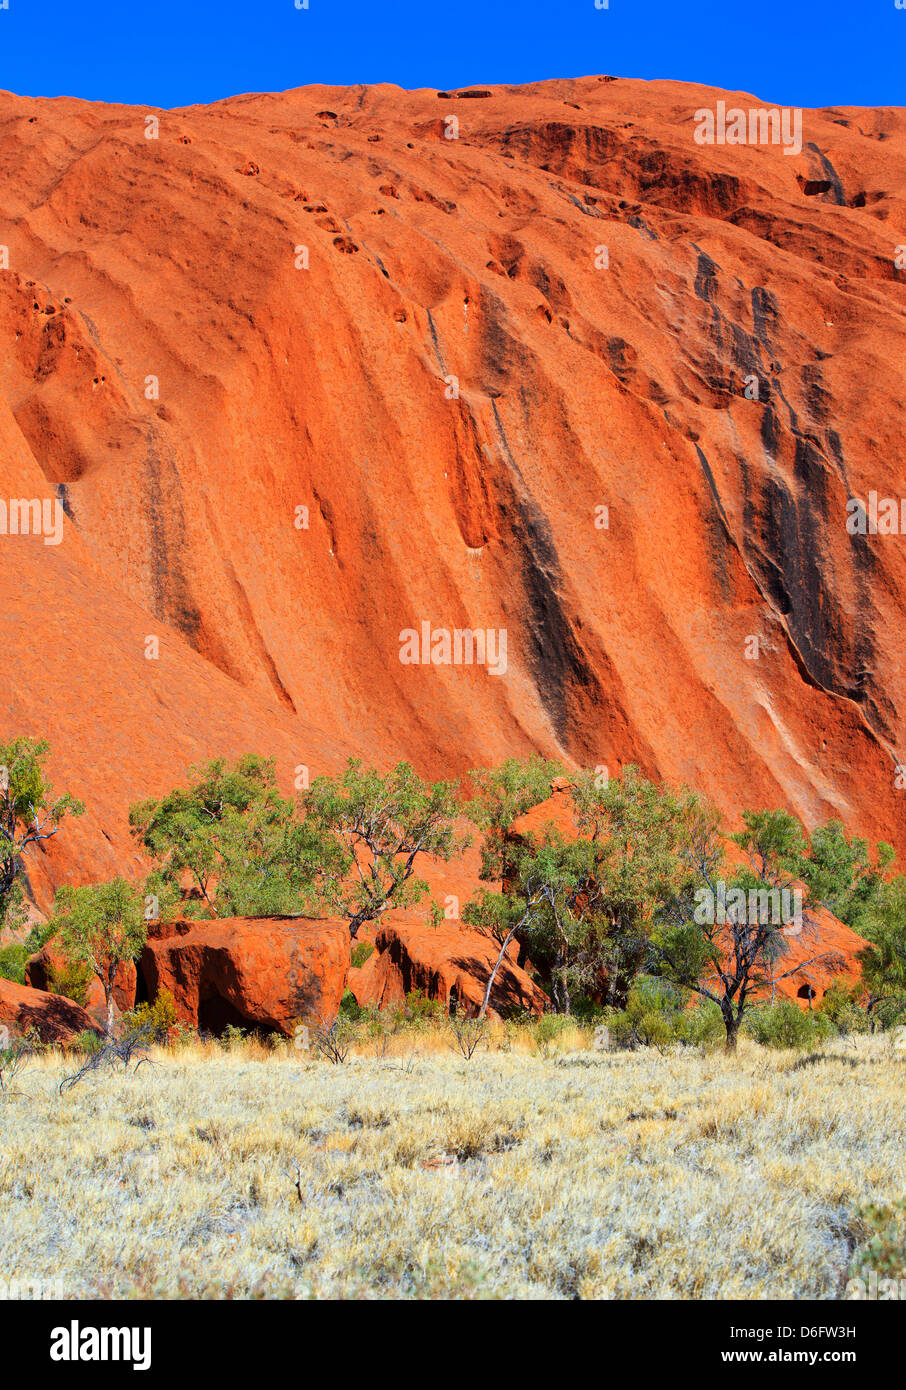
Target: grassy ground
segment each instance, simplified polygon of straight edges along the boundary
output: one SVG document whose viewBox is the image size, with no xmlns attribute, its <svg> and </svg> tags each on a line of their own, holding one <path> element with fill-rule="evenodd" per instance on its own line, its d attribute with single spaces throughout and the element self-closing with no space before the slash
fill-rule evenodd
<svg viewBox="0 0 906 1390">
<path fill-rule="evenodd" d="M 854 1245 L 865 1235 L 857 1213 L 864 1204 L 900 1199 L 906 1190 L 902 1161 L 906 1059 L 884 1038 L 833 1042 L 806 1066 L 800 1054 L 767 1051 L 746 1040 L 732 1059 L 717 1051 L 601 1053 L 578 1030 L 542 1053 L 518 1037 L 506 1051 L 483 1048 L 468 1062 L 436 1038 L 397 1039 L 391 1056 L 355 1055 L 339 1067 L 286 1048 L 271 1053 L 247 1042 L 226 1053 L 215 1044 L 154 1052 L 154 1066 L 90 1076 L 60 1097 L 57 1083 L 73 1066 L 58 1055 L 37 1059 L 0 1098 L 0 1243 L 5 1278 L 60 1280 L 66 1297 L 837 1298 L 843 1296 Z"/>
</svg>

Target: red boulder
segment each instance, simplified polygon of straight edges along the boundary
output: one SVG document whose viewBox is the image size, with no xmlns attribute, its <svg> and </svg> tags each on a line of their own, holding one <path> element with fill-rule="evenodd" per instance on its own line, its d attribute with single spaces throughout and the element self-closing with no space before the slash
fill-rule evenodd
<svg viewBox="0 0 906 1390">
<path fill-rule="evenodd" d="M 262 918 L 232 918 L 207 921 L 184 920 L 152 926 L 138 967 L 149 999 L 154 1000 L 162 989 L 171 992 L 180 1020 L 203 1030 L 219 1033 L 228 1025 L 292 1034 L 294 1020 L 334 1018 L 344 991 L 349 964 L 350 941 L 346 922 L 336 919 Z"/>
<path fill-rule="evenodd" d="M 375 951 L 360 968 L 349 971 L 349 986 L 360 1005 L 376 1005 L 380 1008 L 402 1003 L 410 991 L 422 991 L 427 998 L 440 1000 L 448 1010 L 455 1005 L 469 1014 L 476 1014 L 482 1002 L 487 982 L 499 954 L 499 946 L 489 938 L 451 922 L 435 928 L 422 922 L 385 922 L 375 934 Z M 542 991 L 508 954 L 498 970 L 490 1000 L 489 1015 L 520 1009 L 540 1014 L 548 1001 Z"/>
<path fill-rule="evenodd" d="M 22 1036 L 33 1028 L 43 1042 L 67 1042 L 80 1033 L 88 1031 L 96 1033 L 101 1031 L 86 1011 L 70 999 L 0 978 L 0 1043 L 5 1029 L 11 1036 Z"/>
</svg>

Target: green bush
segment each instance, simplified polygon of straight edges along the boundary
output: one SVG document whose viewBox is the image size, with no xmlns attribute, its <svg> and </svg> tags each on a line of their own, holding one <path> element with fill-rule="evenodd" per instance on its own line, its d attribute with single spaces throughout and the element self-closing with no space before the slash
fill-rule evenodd
<svg viewBox="0 0 906 1390">
<path fill-rule="evenodd" d="M 18 1075 L 35 1055 L 43 1051 L 44 1047 L 34 1027 L 27 1029 L 25 1034 L 12 1038 L 7 1045 L 0 1046 L 0 1091 L 10 1088 Z"/>
<path fill-rule="evenodd" d="M 160 1043 L 168 1041 L 170 1031 L 177 1023 L 177 1013 L 172 994 L 166 990 L 161 990 L 153 1004 L 141 1003 L 123 1016 L 123 1027 L 128 1032 L 135 1033 L 140 1032 L 147 1028 L 151 1029 L 153 1041 Z"/>
<path fill-rule="evenodd" d="M 0 948 L 0 976 L 20 984 L 25 984 L 25 966 L 29 957 L 39 951 L 54 934 L 55 928 L 54 923 L 37 923 L 32 926 L 23 942 L 14 942 Z"/>
<path fill-rule="evenodd" d="M 835 1027 L 828 1015 L 817 1011 L 803 1010 L 790 1000 L 782 1000 L 770 1005 L 764 1005 L 752 1009 L 744 1019 L 743 1031 L 763 1046 L 784 1049 L 799 1049 L 814 1046 L 835 1033 Z"/>
<path fill-rule="evenodd" d="M 219 1038 L 220 1045 L 223 1049 L 228 1051 L 234 1046 L 241 1043 L 248 1035 L 248 1031 L 236 1026 L 232 1024 L 227 1024 Z"/>
<path fill-rule="evenodd" d="M 82 962 L 73 961 L 65 963 L 59 970 L 53 970 L 48 983 L 52 993 L 71 999 L 82 1007 L 86 1007 L 88 1000 L 88 990 L 94 977 L 91 968 Z"/>
<path fill-rule="evenodd" d="M 19 984 L 25 984 L 25 967 L 29 952 L 22 943 L 12 943 L 0 948 L 0 977 Z"/>
<path fill-rule="evenodd" d="M 405 1011 L 407 1021 L 417 1024 L 422 1023 L 426 1024 L 437 1023 L 443 1020 L 446 1012 L 443 1004 L 440 1000 L 428 998 L 423 991 L 415 990 L 406 994 L 405 1001 Z"/>
<path fill-rule="evenodd" d="M 339 1006 L 339 1013 L 346 1018 L 353 1022 L 358 1022 L 368 1015 L 368 1009 L 359 1005 L 352 991 L 347 988 L 344 993 Z"/>
<path fill-rule="evenodd" d="M 604 1021 L 607 1007 L 581 993 L 571 996 L 571 1015 L 575 1022 L 592 1027 Z"/>
<path fill-rule="evenodd" d="M 575 1026 L 575 1022 L 570 1016 L 553 1013 L 544 1013 L 537 1018 L 531 1028 L 533 1040 L 538 1049 L 545 1057 L 549 1056 L 554 1049 L 558 1040 L 564 1031 Z"/>
<path fill-rule="evenodd" d="M 698 998 L 692 1006 L 684 1011 L 679 1023 L 679 1037 L 682 1042 L 706 1047 L 724 1043 L 726 1036 L 726 1032 L 720 1008 L 714 1001 Z"/>
<path fill-rule="evenodd" d="M 355 943 L 352 949 L 351 956 L 351 964 L 352 968 L 360 968 L 374 952 L 374 944 L 365 941 Z"/>
<path fill-rule="evenodd" d="M 621 1010 L 612 1009 L 605 1012 L 604 1022 L 609 1032 L 612 1043 L 621 1048 L 634 1048 L 640 1046 L 652 1046 L 663 1052 L 675 1042 L 703 1041 L 698 1035 L 692 1036 L 693 1022 L 698 1025 L 698 1034 L 707 1030 L 702 1027 L 703 1019 L 698 1009 L 690 1009 L 680 991 L 666 982 L 642 976 L 634 984 L 628 995 L 625 1007 Z"/>
<path fill-rule="evenodd" d="M 663 1011 L 651 1007 L 647 1007 L 629 997 L 625 1010 L 613 1012 L 605 1021 L 612 1042 L 616 1047 L 632 1049 L 638 1046 L 654 1046 L 661 1052 L 678 1039 L 672 1021 Z"/>
<path fill-rule="evenodd" d="M 889 998 L 880 1002 L 868 1016 L 869 1020 L 869 1027 L 871 1031 L 889 1031 L 899 1026 L 906 1024 L 906 998 Z"/>
<path fill-rule="evenodd" d="M 441 1023 L 445 1017 L 445 1010 L 441 1001 L 428 999 L 423 991 L 415 990 L 406 994 L 403 1005 L 381 1011 L 386 1017 L 386 1023 L 392 1033 L 405 1028 L 423 1031 Z"/>
<path fill-rule="evenodd" d="M 839 1033 L 844 1035 L 869 1032 L 871 1028 L 871 1018 L 867 1011 L 858 1002 L 859 989 L 848 989 L 837 981 L 824 994 L 818 1006 L 818 1012 L 829 1019 Z"/>
<path fill-rule="evenodd" d="M 854 1277 L 866 1277 L 869 1272 L 876 1272 L 880 1278 L 906 1279 L 906 1201 L 901 1200 L 890 1206 L 872 1204 L 858 1212 L 858 1219 L 864 1233 L 865 1238 L 852 1260 L 851 1273 Z"/>
</svg>

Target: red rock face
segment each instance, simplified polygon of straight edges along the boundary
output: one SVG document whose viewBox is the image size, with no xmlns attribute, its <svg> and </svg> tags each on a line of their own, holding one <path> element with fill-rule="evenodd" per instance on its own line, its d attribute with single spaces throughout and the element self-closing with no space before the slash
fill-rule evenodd
<svg viewBox="0 0 906 1390">
<path fill-rule="evenodd" d="M 29 864 L 42 904 L 58 882 L 140 870 L 124 819 L 129 802 L 175 784 L 191 760 L 252 749 L 276 756 L 282 782 L 336 768 L 350 750 L 382 763 L 407 755 L 423 773 L 446 776 L 533 749 L 612 771 L 634 759 L 649 776 L 692 782 L 736 820 L 742 806 L 787 805 L 809 825 L 833 815 L 906 851 L 906 824 L 893 767 L 903 757 L 905 536 L 847 534 L 846 499 L 901 493 L 906 291 L 895 258 L 906 237 L 906 114 L 889 109 L 805 112 L 802 149 L 696 144 L 694 113 L 728 94 L 680 84 L 580 79 L 485 91 L 480 101 L 394 88 L 312 88 L 160 114 L 157 140 L 140 109 L 0 95 L 0 242 L 10 254 L 0 277 L 0 498 L 58 498 L 67 511 L 59 546 L 34 536 L 2 536 L 1 681 L 6 728 L 50 738 L 56 781 L 84 797 L 90 810 Z M 400 632 L 432 633 L 507 632 L 506 665 L 400 663 Z"/>
<path fill-rule="evenodd" d="M 103 1032 L 86 1011 L 69 999 L 0 978 L 0 1027 L 5 1028 L 13 1036 L 22 1036 L 34 1028 L 42 1041 L 65 1043 L 82 1032 Z"/>
<path fill-rule="evenodd" d="M 163 988 L 172 994 L 179 1018 L 190 1026 L 219 1034 L 229 1024 L 246 1029 L 277 1031 L 291 1037 L 296 1020 L 334 1020 L 342 997 L 349 965 L 349 937 L 347 923 L 333 920 L 307 921 L 290 918 L 237 918 L 212 921 L 184 921 L 152 926 L 138 966 L 147 995 L 154 1000 Z"/>
<path fill-rule="evenodd" d="M 865 941 L 827 910 L 820 907 L 806 907 L 801 933 L 796 934 L 784 933 L 784 952 L 775 965 L 776 974 L 783 975 L 798 966 L 796 974 L 776 982 L 775 995 L 795 1000 L 806 1009 L 810 1002 L 816 1003 L 835 984 L 848 988 L 857 984 L 862 976 L 857 954 L 867 945 Z M 762 998 L 769 998 L 771 991 L 769 986 L 760 992 Z"/>
<path fill-rule="evenodd" d="M 448 1011 L 454 1007 L 467 1014 L 476 1015 L 481 1005 L 488 980 L 499 953 L 499 946 L 484 936 L 449 922 L 434 929 L 422 922 L 385 921 L 374 937 L 375 951 L 360 968 L 349 970 L 349 987 L 360 1005 L 375 1005 L 380 1008 L 404 1003 L 406 994 L 418 990 L 431 1000 L 439 1000 Z M 546 996 L 511 958 L 506 955 L 495 979 L 488 1012 L 491 1017 L 518 1010 L 541 1014 L 547 1002 Z"/>
</svg>

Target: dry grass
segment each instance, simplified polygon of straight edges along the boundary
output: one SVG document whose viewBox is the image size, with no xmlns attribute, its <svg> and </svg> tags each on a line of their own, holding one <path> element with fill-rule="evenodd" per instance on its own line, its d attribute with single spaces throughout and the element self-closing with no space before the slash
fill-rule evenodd
<svg viewBox="0 0 906 1390">
<path fill-rule="evenodd" d="M 481 1049 L 469 1063 L 423 1036 L 396 1042 L 397 1056 L 354 1056 L 341 1068 L 293 1052 L 243 1045 L 228 1053 L 215 1046 L 156 1052 L 153 1068 L 89 1077 L 61 1098 L 56 1087 L 69 1066 L 59 1056 L 39 1060 L 17 1080 L 18 1092 L 0 1096 L 0 1239 L 7 1279 L 62 1279 L 66 1297 L 840 1298 L 863 1204 L 903 1197 L 904 1060 L 885 1039 L 829 1044 L 813 1066 L 743 1041 L 736 1059 L 713 1051 L 599 1053 L 577 1031 L 544 1056 L 518 1038 L 508 1051 Z"/>
</svg>

